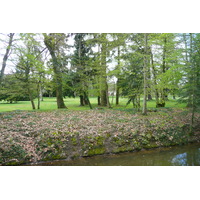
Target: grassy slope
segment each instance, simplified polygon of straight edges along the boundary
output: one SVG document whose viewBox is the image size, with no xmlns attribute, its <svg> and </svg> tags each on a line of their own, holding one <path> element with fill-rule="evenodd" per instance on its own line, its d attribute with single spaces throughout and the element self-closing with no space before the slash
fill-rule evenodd
<svg viewBox="0 0 200 200">
<path fill-rule="evenodd" d="M 0 112 L 10 111 L 17 110 L 32 110 L 31 103 L 28 101 L 20 101 L 20 102 L 9 104 L 11 103 L 1 102 L 0 103 Z M 65 101 L 66 106 L 71 110 L 89 110 L 89 106 L 80 107 L 79 104 L 79 98 L 66 98 Z M 54 110 L 56 110 L 57 109 L 56 98 L 52 97 L 54 98 L 44 98 L 44 101 L 41 102 L 41 111 Z M 132 104 L 130 104 L 126 107 L 125 107 L 127 100 L 127 98 L 120 98 L 120 105 L 118 106 L 112 105 L 114 109 L 118 109 L 122 110 L 127 109 L 132 109 Z M 171 100 L 166 102 L 166 107 L 170 107 L 183 108 L 185 107 L 185 104 L 177 104 L 177 100 L 173 100 L 169 99 Z M 97 98 L 92 97 L 90 100 L 93 107 L 97 107 Z M 148 108 L 155 108 L 155 101 L 148 101 L 147 104 Z M 35 100 L 36 108 L 37 106 L 37 101 Z M 112 104 L 112 97 L 111 99 L 110 97 L 110 101 Z M 115 102 L 115 98 L 113 101 L 114 102 Z M 142 106 L 142 102 L 141 100 L 141 104 Z"/>
<path fill-rule="evenodd" d="M 199 141 L 200 137 L 199 133 L 200 129 L 199 124 L 200 115 L 195 115 L 195 125 L 198 129 L 193 137 L 189 137 L 188 126 L 190 122 L 190 115 L 185 108 L 185 104 L 178 104 L 175 100 L 166 101 L 166 108 L 161 108 L 157 110 L 159 112 L 149 112 L 148 116 L 144 116 L 139 113 L 133 113 L 132 103 L 126 107 L 127 98 L 121 98 L 120 103 L 117 107 L 113 105 L 113 109 L 95 110 L 90 110 L 88 106 L 82 107 L 79 106 L 79 98 L 70 98 L 64 99 L 68 109 L 64 109 L 58 110 L 56 104 L 56 98 L 45 98 L 41 105 L 41 111 L 31 112 L 32 110 L 30 102 L 21 102 L 10 104 L 0 102 L 0 164 L 12 165 L 28 162 L 35 162 L 39 160 L 49 160 L 81 156 L 88 156 L 106 153 L 115 153 L 127 151 L 138 150 L 142 148 L 148 148 L 178 144 L 194 141 Z M 148 102 L 148 110 L 155 108 L 155 100 Z M 97 107 L 97 98 L 90 98 L 93 107 Z"/>
<path fill-rule="evenodd" d="M 88 156 L 109 153 L 117 153 L 127 151 L 139 150 L 143 148 L 151 148 L 179 144 L 183 144 L 188 142 L 200 140 L 200 126 L 199 128 L 200 113 L 195 116 L 195 131 L 194 135 L 188 135 L 189 131 L 190 113 L 186 112 L 181 109 L 170 108 L 168 109 L 159 109 L 158 112 L 149 112 L 148 116 L 144 116 L 139 113 L 134 114 L 117 110 L 110 109 L 106 110 L 97 110 L 73 111 L 68 109 L 45 112 L 19 111 L 0 113 L 0 165 L 12 165 L 29 162 L 36 162 L 40 160 L 47 160 L 75 158 L 81 156 Z"/>
</svg>

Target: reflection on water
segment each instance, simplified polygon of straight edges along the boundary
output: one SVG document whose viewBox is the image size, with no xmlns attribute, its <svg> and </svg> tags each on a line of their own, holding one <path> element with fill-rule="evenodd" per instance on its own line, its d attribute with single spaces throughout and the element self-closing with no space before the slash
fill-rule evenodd
<svg viewBox="0 0 200 200">
<path fill-rule="evenodd" d="M 188 151 L 177 155 L 172 159 L 172 163 L 173 165 L 190 166 L 199 166 L 200 164 L 200 148 L 197 147 L 196 149 L 188 149 Z"/>
<path fill-rule="evenodd" d="M 181 153 L 183 154 L 179 154 L 175 156 L 174 157 L 171 162 L 173 165 L 179 165 L 186 166 L 187 164 L 187 153 Z"/>
<path fill-rule="evenodd" d="M 170 165 L 177 166 L 200 166 L 200 143 L 196 144 L 191 144 L 182 146 L 178 146 L 165 148 L 160 148 L 148 150 L 144 150 L 137 152 L 122 153 L 115 155 L 104 155 L 85 158 L 81 158 L 77 160 L 66 161 L 66 160 L 59 161 L 55 161 L 35 164 L 41 166 L 48 166 L 52 165 L 57 166 L 172 166 Z"/>
</svg>

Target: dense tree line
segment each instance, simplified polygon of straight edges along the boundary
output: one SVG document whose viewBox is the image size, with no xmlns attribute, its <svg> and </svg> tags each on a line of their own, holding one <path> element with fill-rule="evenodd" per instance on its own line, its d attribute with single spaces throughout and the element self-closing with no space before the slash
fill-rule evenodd
<svg viewBox="0 0 200 200">
<path fill-rule="evenodd" d="M 193 115 L 200 102 L 200 93 L 199 89 L 200 81 L 200 34 L 194 33 L 183 33 L 181 34 L 169 33 L 82 33 L 66 34 L 62 33 L 36 34 L 19 34 L 9 33 L 3 42 L 7 44 L 1 51 L 2 61 L 0 75 L 0 100 L 5 100 L 10 102 L 30 99 L 33 109 L 36 109 L 33 99 L 38 98 L 38 110 L 43 96 L 57 96 L 57 108 L 67 108 L 63 99 L 65 96 L 72 97 L 78 96 L 80 99 L 80 106 L 88 105 L 92 109 L 90 101 L 90 96 L 97 96 L 97 105 L 111 107 L 109 96 L 116 96 L 116 105 L 119 105 L 119 96 L 123 96 L 128 97 L 127 104 L 132 103 L 134 108 L 138 110 L 142 110 L 143 114 L 147 114 L 147 107 L 146 101 L 155 99 L 155 107 L 164 107 L 170 95 L 175 98 L 179 95 L 179 100 L 187 102 L 188 107 L 191 107 Z M 6 74 L 6 62 L 11 61 L 14 68 L 12 73 Z M 140 99 L 143 99 L 143 105 L 140 105 Z M 71 46 L 68 41 L 74 41 Z"/>
</svg>

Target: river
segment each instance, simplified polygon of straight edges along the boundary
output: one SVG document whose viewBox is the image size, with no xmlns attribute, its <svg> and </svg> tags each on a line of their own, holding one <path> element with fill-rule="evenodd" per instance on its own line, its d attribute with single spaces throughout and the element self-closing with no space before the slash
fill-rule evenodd
<svg viewBox="0 0 200 200">
<path fill-rule="evenodd" d="M 84 157 L 79 159 L 73 160 L 61 160 L 45 162 L 35 163 L 30 166 L 200 166 L 200 143 L 191 144 L 164 148 L 159 148 L 147 150 L 143 150 L 136 152 L 131 152 L 123 153 L 112 155 L 102 155 L 90 157 Z"/>
</svg>

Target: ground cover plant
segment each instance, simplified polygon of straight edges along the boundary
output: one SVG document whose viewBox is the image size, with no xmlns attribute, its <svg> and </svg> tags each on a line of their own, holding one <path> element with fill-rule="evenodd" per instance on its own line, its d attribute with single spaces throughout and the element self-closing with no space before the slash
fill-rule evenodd
<svg viewBox="0 0 200 200">
<path fill-rule="evenodd" d="M 156 112 L 149 112 L 149 116 L 144 116 L 139 113 L 134 114 L 126 111 L 109 109 L 107 110 L 72 110 L 68 109 L 48 111 L 49 112 L 23 111 L 1 112 L 0 117 L 0 163 L 10 165 L 41 161 L 42 160 L 48 160 L 69 158 L 73 158 L 81 156 L 89 156 L 106 153 L 117 153 L 127 151 L 139 150 L 142 148 L 149 148 L 179 144 L 183 144 L 192 141 L 199 141 L 199 113 L 195 119 L 195 134 L 189 135 L 189 125 L 191 114 L 185 109 L 169 108 L 167 109 L 161 109 Z"/>
</svg>

